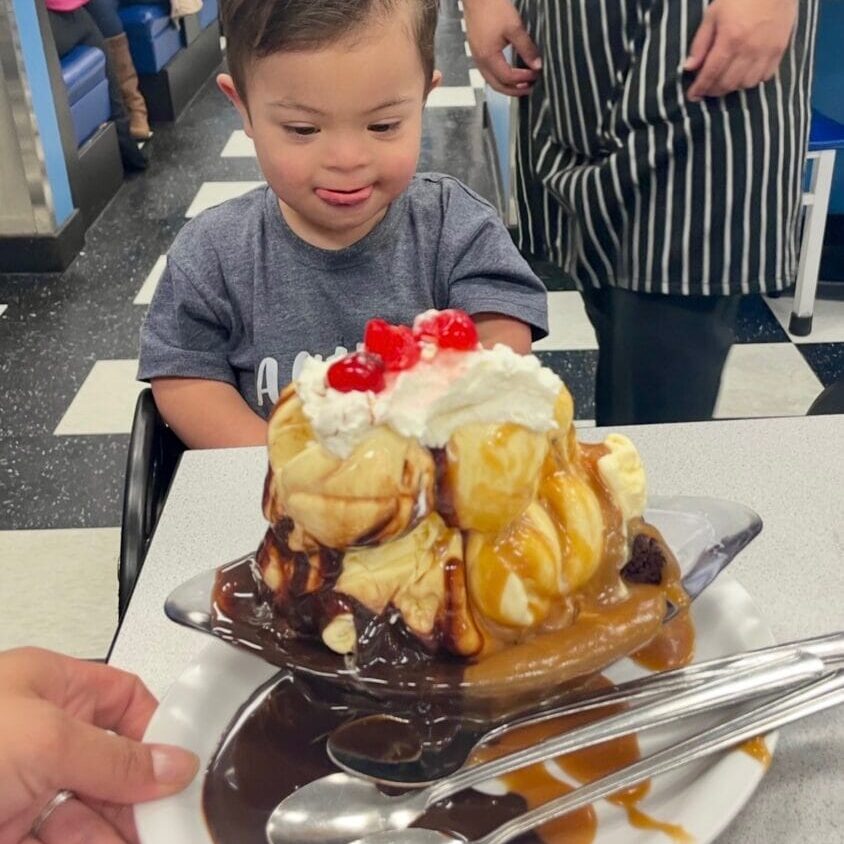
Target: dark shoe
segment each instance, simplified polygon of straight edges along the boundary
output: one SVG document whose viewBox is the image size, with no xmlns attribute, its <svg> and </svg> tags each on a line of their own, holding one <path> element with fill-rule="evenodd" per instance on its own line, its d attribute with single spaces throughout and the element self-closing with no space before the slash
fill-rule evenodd
<svg viewBox="0 0 844 844">
<path fill-rule="evenodd" d="M 129 171 L 142 171 L 146 169 L 148 165 L 147 159 L 143 152 L 139 148 L 136 141 L 130 135 L 128 129 L 128 121 L 120 121 L 124 124 L 122 128 L 118 125 L 118 134 L 119 146 L 124 168 Z"/>
</svg>

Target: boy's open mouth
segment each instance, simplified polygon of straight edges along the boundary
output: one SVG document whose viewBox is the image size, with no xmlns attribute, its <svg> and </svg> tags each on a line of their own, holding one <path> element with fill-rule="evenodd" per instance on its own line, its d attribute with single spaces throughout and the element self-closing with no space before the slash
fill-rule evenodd
<svg viewBox="0 0 844 844">
<path fill-rule="evenodd" d="M 367 186 L 347 191 L 324 188 L 316 188 L 315 192 L 318 197 L 327 203 L 334 206 L 352 206 L 360 204 L 366 201 L 372 195 L 374 185 L 367 185 Z"/>
</svg>

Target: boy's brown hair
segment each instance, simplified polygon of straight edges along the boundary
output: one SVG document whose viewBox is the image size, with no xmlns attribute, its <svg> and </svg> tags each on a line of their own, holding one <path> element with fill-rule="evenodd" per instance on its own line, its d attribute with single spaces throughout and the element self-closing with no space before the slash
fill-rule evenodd
<svg viewBox="0 0 844 844">
<path fill-rule="evenodd" d="M 434 69 L 434 42 L 439 0 L 222 0 L 221 9 L 229 70 L 241 99 L 247 100 L 246 79 L 251 62 L 282 51 L 317 49 L 333 43 L 363 27 L 376 16 L 385 17 L 403 5 L 410 5 L 416 9 L 413 36 L 418 45 L 427 83 L 431 80 Z"/>
</svg>

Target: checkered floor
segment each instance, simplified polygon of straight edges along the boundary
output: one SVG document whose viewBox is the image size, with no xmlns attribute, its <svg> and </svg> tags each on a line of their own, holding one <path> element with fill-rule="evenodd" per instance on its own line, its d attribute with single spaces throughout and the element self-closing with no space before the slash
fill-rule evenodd
<svg viewBox="0 0 844 844">
<path fill-rule="evenodd" d="M 122 482 L 134 401 L 141 386 L 135 382 L 138 329 L 164 265 L 164 255 L 183 222 L 203 209 L 244 192 L 261 182 L 252 144 L 238 127 L 237 117 L 210 80 L 176 125 L 159 128 L 148 149 L 152 162 L 147 173 L 130 178 L 88 234 L 86 249 L 62 276 L 0 276 L 0 474 L 0 649 L 30 642 L 90 658 L 105 654 L 116 624 L 116 585 Z M 791 300 L 750 297 L 743 303 L 738 342 L 729 359 L 717 411 L 719 418 L 803 414 L 824 386 L 844 375 L 844 302 L 819 301 L 812 336 L 798 339 L 786 333 Z M 420 169 L 449 171 L 495 202 L 498 198 L 490 150 L 483 131 L 482 84 L 465 43 L 459 4 L 447 2 L 438 36 L 438 60 L 446 83 L 432 97 L 427 109 Z M 579 424 L 589 425 L 593 415 L 592 389 L 598 347 L 578 294 L 554 273 L 544 274 L 550 291 L 551 335 L 536 346 L 537 353 L 567 381 L 575 397 Z"/>
</svg>

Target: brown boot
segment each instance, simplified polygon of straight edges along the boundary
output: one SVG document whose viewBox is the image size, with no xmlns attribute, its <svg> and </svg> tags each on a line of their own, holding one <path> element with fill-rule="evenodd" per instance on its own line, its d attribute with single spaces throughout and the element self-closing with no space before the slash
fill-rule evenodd
<svg viewBox="0 0 844 844">
<path fill-rule="evenodd" d="M 148 120 L 148 114 L 146 104 L 143 97 L 138 88 L 138 78 L 131 55 L 126 34 L 121 34 L 104 40 L 118 80 L 120 89 L 130 123 L 130 135 L 137 140 L 146 140 L 152 136 Z"/>
</svg>

